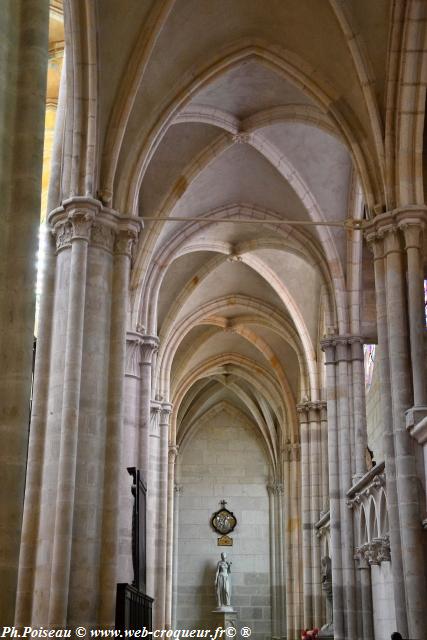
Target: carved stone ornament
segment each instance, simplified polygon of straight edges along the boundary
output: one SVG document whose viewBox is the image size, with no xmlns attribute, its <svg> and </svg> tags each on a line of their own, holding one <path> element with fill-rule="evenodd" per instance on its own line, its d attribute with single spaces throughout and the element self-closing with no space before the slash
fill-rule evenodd
<svg viewBox="0 0 427 640">
<path fill-rule="evenodd" d="M 53 232 L 56 238 L 56 248 L 57 252 L 63 249 L 71 246 L 72 228 L 69 222 L 66 221 L 56 225 Z"/>
<path fill-rule="evenodd" d="M 137 238 L 137 234 L 135 231 L 127 229 L 119 230 L 116 237 L 114 249 L 115 253 L 121 255 L 125 255 L 132 258 L 132 250 L 135 242 Z"/>
<path fill-rule="evenodd" d="M 115 232 L 111 227 L 99 222 L 95 222 L 92 227 L 91 232 L 91 244 L 95 246 L 99 246 L 107 251 L 112 252 L 114 247 L 115 237 Z"/>
<path fill-rule="evenodd" d="M 226 535 L 233 531 L 236 525 L 237 525 L 237 521 L 233 513 L 224 506 L 227 504 L 225 500 L 221 501 L 222 508 L 214 513 L 211 518 L 211 524 L 215 531 L 222 535 Z"/>
<path fill-rule="evenodd" d="M 385 536 L 380 538 L 375 538 L 369 542 L 365 543 L 356 549 L 356 556 L 364 559 L 371 565 L 379 565 L 383 562 L 388 562 L 391 560 L 389 536 Z"/>
<path fill-rule="evenodd" d="M 72 226 L 72 240 L 77 239 L 81 239 L 89 241 L 90 237 L 90 233 L 93 222 L 94 214 L 90 212 L 83 210 L 73 210 L 68 216 Z"/>
</svg>

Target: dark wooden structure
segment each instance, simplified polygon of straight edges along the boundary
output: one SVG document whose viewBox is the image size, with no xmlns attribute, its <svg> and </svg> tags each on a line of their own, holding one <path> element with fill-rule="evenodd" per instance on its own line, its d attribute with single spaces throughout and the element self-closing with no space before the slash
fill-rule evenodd
<svg viewBox="0 0 427 640">
<path fill-rule="evenodd" d="M 117 584 L 115 628 L 120 630 L 133 629 L 140 629 L 144 627 L 150 631 L 152 630 L 152 607 L 153 599 L 145 594 L 146 586 L 146 486 L 139 470 L 131 466 L 127 471 L 134 478 L 131 490 L 134 500 L 132 516 L 132 555 L 134 578 L 132 584 L 123 583 Z"/>
</svg>

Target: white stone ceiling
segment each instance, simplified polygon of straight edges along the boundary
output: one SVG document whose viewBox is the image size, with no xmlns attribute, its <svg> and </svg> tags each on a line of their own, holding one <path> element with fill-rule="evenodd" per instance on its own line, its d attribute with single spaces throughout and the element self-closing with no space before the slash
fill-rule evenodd
<svg viewBox="0 0 427 640">
<path fill-rule="evenodd" d="M 293 0 L 192 0 L 130 1 L 127 15 L 122 15 L 115 0 L 102 0 L 100 47 L 110 77 L 100 77 L 105 109 L 100 118 L 100 136 L 105 142 L 103 169 L 105 193 L 113 192 L 113 206 L 130 214 L 157 219 L 146 220 L 132 274 L 132 318 L 149 333 L 159 335 L 161 341 L 155 375 L 158 393 L 173 402 L 177 428 L 184 431 L 214 405 L 224 403 L 244 411 L 274 449 L 274 432 L 280 428 L 288 440 L 295 438 L 295 404 L 305 396 L 315 398 L 319 388 L 317 343 L 327 321 L 340 322 L 336 304 L 348 270 L 346 230 L 337 227 L 277 225 L 277 221 L 342 221 L 361 212 L 355 211 L 355 192 L 367 178 L 356 175 L 375 164 L 360 159 L 360 149 L 376 158 L 376 126 L 380 126 L 390 2 L 385 1 Z M 368 90 L 362 81 L 364 63 L 373 79 Z M 373 117 L 372 103 L 378 99 L 378 118 Z M 220 219 L 214 225 L 202 223 L 203 218 Z M 358 38 L 349 43 L 350 24 Z M 188 218 L 187 222 L 166 220 L 170 217 Z M 378 176 L 372 173 L 373 190 Z"/>
</svg>

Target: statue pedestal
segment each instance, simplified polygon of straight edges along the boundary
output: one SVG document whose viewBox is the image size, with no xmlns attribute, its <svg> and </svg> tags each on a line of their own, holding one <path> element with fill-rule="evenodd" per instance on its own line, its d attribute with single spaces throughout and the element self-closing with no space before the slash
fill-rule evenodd
<svg viewBox="0 0 427 640">
<path fill-rule="evenodd" d="M 220 628 L 226 629 L 229 627 L 236 629 L 237 612 L 233 608 L 232 606 L 223 606 L 212 611 L 214 612 L 217 622 L 217 627 L 222 627 Z"/>
</svg>

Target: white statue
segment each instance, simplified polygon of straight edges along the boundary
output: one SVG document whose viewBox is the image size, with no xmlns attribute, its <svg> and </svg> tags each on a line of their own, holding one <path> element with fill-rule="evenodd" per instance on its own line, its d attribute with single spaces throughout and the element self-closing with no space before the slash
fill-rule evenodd
<svg viewBox="0 0 427 640">
<path fill-rule="evenodd" d="M 230 601 L 231 595 L 231 582 L 230 575 L 232 563 L 226 560 L 226 552 L 221 552 L 221 560 L 217 563 L 217 567 L 215 581 L 218 610 L 231 610 L 231 605 Z"/>
</svg>

